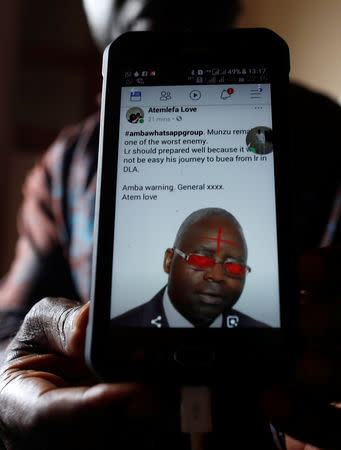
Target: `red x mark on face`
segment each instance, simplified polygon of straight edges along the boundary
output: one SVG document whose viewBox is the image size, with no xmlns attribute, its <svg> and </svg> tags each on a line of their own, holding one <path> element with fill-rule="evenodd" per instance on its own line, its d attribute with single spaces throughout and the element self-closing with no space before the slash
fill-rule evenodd
<svg viewBox="0 0 341 450">
<path fill-rule="evenodd" d="M 222 228 L 221 226 L 218 230 L 217 238 L 213 238 L 205 236 L 203 236 L 201 237 L 209 240 L 216 241 L 217 241 L 217 254 L 219 254 L 220 250 L 221 243 L 226 243 L 233 246 L 236 245 L 236 244 L 231 241 L 225 240 L 221 238 L 222 232 Z"/>
</svg>

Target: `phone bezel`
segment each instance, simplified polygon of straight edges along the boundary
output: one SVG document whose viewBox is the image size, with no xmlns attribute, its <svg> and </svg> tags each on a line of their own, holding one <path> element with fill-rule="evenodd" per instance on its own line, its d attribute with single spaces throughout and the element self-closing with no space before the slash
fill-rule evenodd
<svg viewBox="0 0 341 450">
<path fill-rule="evenodd" d="M 196 369 L 200 363 L 200 355 L 209 354 L 205 367 L 212 367 L 212 361 L 223 361 L 227 355 L 255 355 L 256 349 L 262 349 L 268 355 L 274 355 L 282 344 L 289 341 L 296 324 L 296 285 L 293 237 L 291 220 L 290 157 L 288 127 L 287 97 L 289 68 L 289 54 L 287 45 L 279 36 L 267 29 L 237 29 L 219 33 L 165 33 L 137 32 L 123 34 L 107 48 L 103 60 L 103 83 L 99 158 L 96 203 L 90 320 L 87 338 L 87 359 L 97 374 L 104 379 L 133 379 L 147 373 L 158 373 L 163 368 L 184 374 Z M 121 69 L 133 61 L 137 65 L 163 65 L 188 63 L 188 65 L 221 63 L 227 47 L 229 62 L 265 65 L 270 69 L 272 103 L 273 137 L 276 150 L 275 165 L 276 214 L 278 229 L 278 239 L 281 329 L 230 329 L 226 330 L 130 328 L 126 329 L 118 328 L 112 331 L 110 327 L 110 315 L 113 239 L 115 211 L 115 199 L 121 91 L 120 77 Z M 186 356 L 182 364 L 174 363 L 174 352 L 182 349 L 185 342 L 190 361 L 186 368 Z M 118 343 L 116 351 L 108 351 L 106 343 L 111 340 Z M 231 342 L 236 343 L 239 350 L 231 349 Z M 201 351 L 196 355 L 198 347 Z"/>
</svg>

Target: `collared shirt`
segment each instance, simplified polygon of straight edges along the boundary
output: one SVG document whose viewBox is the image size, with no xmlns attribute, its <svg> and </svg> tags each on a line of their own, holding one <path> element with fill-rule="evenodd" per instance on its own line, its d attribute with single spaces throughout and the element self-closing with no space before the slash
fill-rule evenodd
<svg viewBox="0 0 341 450">
<path fill-rule="evenodd" d="M 167 321 L 170 327 L 175 328 L 194 328 L 194 325 L 190 322 L 182 315 L 176 310 L 171 301 L 168 294 L 168 289 L 166 288 L 163 295 L 163 306 L 165 313 Z M 210 326 L 210 328 L 222 328 L 222 323 L 223 317 L 221 313 L 214 321 Z"/>
</svg>

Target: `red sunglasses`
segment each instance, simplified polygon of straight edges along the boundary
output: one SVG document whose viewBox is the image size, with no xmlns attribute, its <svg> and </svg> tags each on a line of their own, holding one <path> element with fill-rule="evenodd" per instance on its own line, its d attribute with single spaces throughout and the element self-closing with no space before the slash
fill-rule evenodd
<svg viewBox="0 0 341 450">
<path fill-rule="evenodd" d="M 190 254 L 186 255 L 185 253 L 178 249 L 174 248 L 175 253 L 182 257 L 188 264 L 197 269 L 202 270 L 206 270 L 212 268 L 217 263 L 213 258 L 198 254 Z M 228 275 L 239 277 L 245 277 L 247 273 L 251 272 L 251 268 L 244 264 L 239 262 L 232 258 L 227 258 L 222 264 L 225 271 Z"/>
</svg>

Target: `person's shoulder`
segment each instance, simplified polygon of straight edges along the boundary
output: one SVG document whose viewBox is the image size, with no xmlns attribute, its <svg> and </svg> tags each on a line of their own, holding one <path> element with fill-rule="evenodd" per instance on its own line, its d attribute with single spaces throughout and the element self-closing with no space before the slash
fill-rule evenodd
<svg viewBox="0 0 341 450">
<path fill-rule="evenodd" d="M 231 310 L 229 314 L 228 313 L 226 319 L 227 323 L 227 327 L 230 320 L 231 324 L 230 327 L 235 326 L 239 328 L 271 328 L 271 326 L 267 324 L 266 323 L 255 319 L 250 316 L 240 312 L 240 311 L 234 309 L 232 310 Z"/>
<path fill-rule="evenodd" d="M 300 84 L 290 82 L 289 89 L 290 121 L 292 126 L 298 128 L 301 133 L 304 130 L 310 130 L 310 134 L 314 136 L 319 133 L 328 139 L 328 136 L 325 135 L 325 129 L 331 130 L 335 133 L 337 133 L 341 117 L 341 108 L 339 104 L 327 95 L 323 93 L 310 89 Z M 308 134 L 305 138 L 309 138 L 309 132 Z"/>
<path fill-rule="evenodd" d="M 337 114 L 341 114 L 341 108 L 339 104 L 327 95 L 321 92 L 307 87 L 299 83 L 295 82 L 291 82 L 289 85 L 289 97 L 291 101 L 296 104 L 294 105 L 305 109 L 308 105 L 315 108 L 314 112 L 307 108 L 307 113 L 312 113 L 319 114 L 319 110 L 316 110 L 316 105 L 319 105 L 321 107 L 327 108 Z"/>
<path fill-rule="evenodd" d="M 82 121 L 74 124 L 68 125 L 62 128 L 51 143 L 49 147 L 45 150 L 35 166 L 42 169 L 52 177 L 66 171 L 72 160 L 72 156 L 80 149 L 88 154 L 93 154 L 97 159 L 99 135 L 99 113 L 97 112 Z"/>
<path fill-rule="evenodd" d="M 144 316 L 145 316 L 146 312 L 150 307 L 151 300 L 130 310 L 112 319 L 111 323 L 116 326 L 124 326 L 122 327 L 128 326 L 132 327 L 136 326 L 140 326 Z"/>
<path fill-rule="evenodd" d="M 164 316 L 163 307 L 162 303 L 163 293 L 165 288 L 162 288 L 152 299 L 116 317 L 111 320 L 111 324 L 115 326 L 124 327 L 147 327 L 153 325 L 152 321 L 160 321 Z"/>
</svg>

